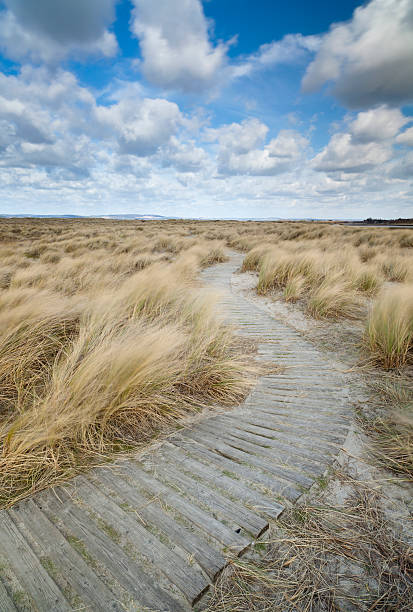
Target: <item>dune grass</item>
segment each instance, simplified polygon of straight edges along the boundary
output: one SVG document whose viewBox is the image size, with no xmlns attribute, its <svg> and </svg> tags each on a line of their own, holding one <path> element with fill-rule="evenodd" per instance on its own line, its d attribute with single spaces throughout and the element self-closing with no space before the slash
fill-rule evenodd
<svg viewBox="0 0 413 612">
<path fill-rule="evenodd" d="M 257 293 L 282 298 L 288 302 L 300 302 L 305 312 L 318 319 L 356 319 L 365 322 L 366 328 L 363 345 L 375 363 L 386 368 L 398 368 L 409 362 L 411 351 L 411 316 L 410 312 L 411 294 L 409 287 L 413 287 L 413 241 L 406 230 L 376 229 L 340 226 L 326 223 L 285 222 L 262 224 L 259 228 L 244 226 L 239 238 L 243 241 L 242 248 L 250 239 L 251 247 L 244 257 L 241 272 L 258 272 Z M 233 229 L 228 234 L 227 244 L 239 247 Z"/>
<path fill-rule="evenodd" d="M 334 277 L 325 280 L 313 291 L 309 295 L 307 303 L 308 312 L 315 318 L 333 318 L 337 319 L 343 317 L 350 319 L 355 319 L 359 317 L 361 304 L 360 299 L 356 292 L 352 290 L 348 283 L 339 278 L 334 279 Z"/>
<path fill-rule="evenodd" d="M 226 260 L 226 246 L 246 253 L 242 270 L 258 272 L 258 293 L 279 296 L 290 302 L 299 302 L 312 317 L 366 319 L 364 346 L 375 363 L 386 368 L 399 368 L 408 363 L 412 352 L 411 287 L 413 280 L 413 244 L 408 231 L 346 227 L 329 224 L 285 222 L 238 222 L 59 220 L 12 219 L 0 221 L 0 497 L 3 505 L 64 478 L 87 465 L 98 463 L 120 450 L 145 444 L 155 435 L 198 409 L 203 403 L 237 401 L 249 386 L 250 372 L 242 352 L 227 329 L 215 321 L 209 301 L 195 290 L 193 281 L 200 268 Z"/>
<path fill-rule="evenodd" d="M 403 286 L 389 289 L 383 293 L 373 306 L 369 315 L 364 338 L 364 342 L 373 360 L 387 369 L 401 367 L 407 362 L 413 352 L 413 286 Z"/>
<path fill-rule="evenodd" d="M 360 424 L 369 437 L 369 454 L 380 466 L 396 474 L 404 480 L 413 483 L 413 387 L 411 379 L 407 376 L 400 377 L 394 372 L 390 372 L 378 381 L 371 383 L 372 391 L 379 400 L 379 410 L 374 414 L 369 414 L 362 409 L 359 413 L 358 418 Z"/>
<path fill-rule="evenodd" d="M 10 281 L 0 293 L 0 506 L 7 506 L 40 489 L 63 481 L 80 470 L 107 460 L 114 454 L 141 447 L 161 432 L 173 428 L 184 418 L 210 404 L 230 405 L 240 400 L 251 384 L 252 368 L 233 332 L 216 319 L 214 300 L 196 288 L 193 282 L 199 268 L 226 260 L 226 254 L 221 242 L 200 240 L 195 243 L 176 235 L 174 226 L 166 231 L 153 248 L 146 229 L 138 238 L 128 225 L 115 237 L 104 224 L 92 224 L 93 236 L 88 224 L 65 225 L 61 234 L 52 232 L 47 224 L 38 226 L 39 239 L 46 243 L 46 250 L 32 246 L 27 258 L 27 235 L 16 245 Z M 22 223 L 23 230 L 33 239 L 33 225 Z M 20 256 L 30 261 L 29 266 L 19 267 Z"/>
</svg>

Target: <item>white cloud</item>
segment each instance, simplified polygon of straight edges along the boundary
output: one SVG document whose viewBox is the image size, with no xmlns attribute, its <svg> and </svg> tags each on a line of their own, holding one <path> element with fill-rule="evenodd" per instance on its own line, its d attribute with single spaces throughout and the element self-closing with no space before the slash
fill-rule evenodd
<svg viewBox="0 0 413 612">
<path fill-rule="evenodd" d="M 12 129 L 13 139 L 17 138 L 31 143 L 45 143 L 50 142 L 50 128 L 48 124 L 48 114 L 41 110 L 34 111 L 31 109 L 27 109 L 25 105 L 18 99 L 8 99 L 0 95 L 0 118 L 8 124 Z"/>
<path fill-rule="evenodd" d="M 296 63 L 308 57 L 308 53 L 313 53 L 317 51 L 321 42 L 321 38 L 317 36 L 304 36 L 301 34 L 287 34 L 283 39 L 266 44 L 260 46 L 257 52 L 252 54 L 237 64 L 233 65 L 229 69 L 231 76 L 236 78 L 250 75 L 256 70 L 271 68 L 278 64 L 287 64 Z"/>
<path fill-rule="evenodd" d="M 319 51 L 307 70 L 303 82 L 304 91 L 309 92 L 317 90 L 326 82 L 334 82 L 333 92 L 340 101 L 351 108 L 366 107 L 382 104 L 397 105 L 413 101 L 413 0 L 372 0 L 368 4 L 357 8 L 350 22 L 333 25 L 330 30 L 324 37 Z"/>
<path fill-rule="evenodd" d="M 225 62 L 226 46 L 221 43 L 215 46 L 209 41 L 208 26 L 200 0 L 156 0 L 133 0 L 135 7 L 133 13 L 132 30 L 139 40 L 143 58 L 142 69 L 145 76 L 149 81 L 163 88 L 196 91 L 204 90 L 214 85 L 217 74 Z"/>
<path fill-rule="evenodd" d="M 89 90 L 79 85 L 73 74 L 67 71 L 59 70 L 50 71 L 44 68 L 34 68 L 26 65 L 17 75 L 7 75 L 0 73 L 0 118 L 10 123 L 13 127 L 16 142 L 25 141 L 38 142 L 53 142 L 58 134 L 62 138 L 66 132 L 71 131 L 82 133 L 89 133 L 93 130 L 92 113 L 96 100 Z"/>
<path fill-rule="evenodd" d="M 268 132 L 268 127 L 257 119 L 253 118 L 240 123 L 235 123 L 223 126 L 219 128 L 206 130 L 205 135 L 205 140 L 212 142 L 218 140 L 220 144 L 221 149 L 229 149 L 238 154 L 246 153 L 259 146 L 263 145 Z"/>
<path fill-rule="evenodd" d="M 411 180 L 413 176 L 413 152 L 400 159 L 395 162 L 392 166 L 390 170 L 390 176 L 398 179 L 405 180 Z"/>
<path fill-rule="evenodd" d="M 107 56 L 113 56 L 118 50 L 116 38 L 107 28 L 113 20 L 116 0 L 50 0 L 36 0 L 36 2 L 28 2 L 24 0 L 4 0 L 8 9 L 0 12 L 0 47 L 7 56 L 15 60 L 31 59 L 36 62 L 42 61 L 55 64 L 67 55 L 80 55 L 95 54 Z"/>
<path fill-rule="evenodd" d="M 57 175 L 63 180 L 75 176 L 84 178 L 95 164 L 96 145 L 91 140 L 89 130 L 93 132 L 93 109 L 96 101 L 88 90 L 80 86 L 72 74 L 62 70 L 53 71 L 53 80 L 48 70 L 38 68 L 26 67 L 17 75 L 8 75 L 0 74 L 0 119 L 2 130 L 0 165 L 9 168 L 26 168 L 34 170 L 43 169 L 46 173 Z"/>
<path fill-rule="evenodd" d="M 37 0 L 33 2 L 25 0 L 4 0 L 6 5 L 14 14 L 23 27 L 36 31 L 60 42 L 68 43 L 77 42 L 89 42 L 100 38 L 106 28 L 114 19 L 114 8 L 116 0 L 62 0 Z"/>
<path fill-rule="evenodd" d="M 18 99 L 24 103 L 37 105 L 41 108 L 58 110 L 64 107 L 68 110 L 70 108 L 86 107 L 94 104 L 95 98 L 88 89 L 79 85 L 73 73 L 63 70 L 56 70 L 50 71 L 45 68 L 38 68 L 27 65 L 22 67 L 18 75 L 7 75 L 0 73 L 0 94 L 9 99 Z"/>
<path fill-rule="evenodd" d="M 113 128 L 117 136 L 121 153 L 143 156 L 155 154 L 161 146 L 169 143 L 172 137 L 176 132 L 182 120 L 181 114 L 176 104 L 163 99 L 151 99 L 125 98 L 117 103 L 110 106 L 97 106 L 94 112 L 99 123 Z"/>
<path fill-rule="evenodd" d="M 377 108 L 366 111 L 359 112 L 354 119 L 344 121 L 345 131 L 334 134 L 327 145 L 312 161 L 311 165 L 315 170 L 333 173 L 341 172 L 343 175 L 367 172 L 380 167 L 394 157 L 395 153 L 392 147 L 398 140 L 397 135 L 401 128 L 411 120 L 402 114 L 400 110 L 389 108 L 383 105 Z M 386 171 L 382 167 L 382 172 Z"/>
<path fill-rule="evenodd" d="M 413 146 L 413 127 L 410 127 L 402 133 L 396 138 L 396 142 L 404 145 Z"/>
<path fill-rule="evenodd" d="M 312 161 L 312 167 L 318 171 L 330 172 L 361 173 L 382 164 L 390 159 L 392 154 L 391 147 L 387 144 L 373 142 L 365 143 L 354 143 L 350 133 L 339 133 L 333 135 L 329 143 Z"/>
<path fill-rule="evenodd" d="M 180 142 L 176 137 L 172 137 L 168 146 L 164 147 L 161 157 L 161 162 L 163 167 L 174 167 L 180 172 L 186 173 L 191 172 L 197 172 L 203 169 L 209 168 L 210 165 L 208 156 L 204 149 L 196 146 L 194 141 Z"/>
<path fill-rule="evenodd" d="M 231 124 L 215 130 L 207 130 L 206 135 L 206 140 L 218 140 L 219 145 L 218 158 L 218 171 L 224 175 L 239 174 L 263 176 L 271 176 L 292 170 L 308 146 L 308 140 L 299 133 L 292 130 L 282 130 L 277 137 L 271 140 L 268 144 L 264 145 L 268 129 L 266 125 L 256 119 L 251 119 L 238 124 Z"/>
<path fill-rule="evenodd" d="M 385 106 L 358 113 L 357 117 L 350 125 L 349 129 L 352 135 L 353 142 L 365 143 L 382 141 L 394 138 L 398 133 L 403 125 L 407 123 L 409 119 L 403 115 L 399 109 L 390 109 Z"/>
</svg>

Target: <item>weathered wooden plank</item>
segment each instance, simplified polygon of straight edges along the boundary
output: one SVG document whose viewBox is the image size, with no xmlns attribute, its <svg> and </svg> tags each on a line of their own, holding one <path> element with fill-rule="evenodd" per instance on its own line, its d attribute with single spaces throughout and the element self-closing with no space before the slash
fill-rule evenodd
<svg viewBox="0 0 413 612">
<path fill-rule="evenodd" d="M 226 470 L 247 481 L 260 485 L 273 492 L 275 496 L 281 495 L 290 501 L 294 501 L 300 497 L 301 493 L 298 489 L 282 480 L 277 480 L 271 475 L 266 474 L 256 469 L 252 466 L 245 466 L 210 449 L 201 442 L 193 440 L 190 435 L 182 434 L 169 439 L 173 444 L 183 448 L 192 455 L 213 464 L 216 469 Z"/>
<path fill-rule="evenodd" d="M 311 486 L 312 481 L 306 477 L 293 471 L 283 467 L 279 467 L 266 459 L 257 456 L 230 444 L 226 444 L 219 438 L 207 430 L 198 426 L 195 432 L 191 432 L 191 437 L 196 440 L 200 440 L 202 443 L 206 443 L 211 448 L 232 459 L 257 467 L 288 481 L 298 483 L 304 486 Z"/>
<path fill-rule="evenodd" d="M 289 383 L 293 388 L 296 386 L 301 386 L 305 387 L 309 386 L 313 389 L 317 389 L 319 386 L 325 389 L 330 389 L 336 392 L 337 391 L 342 392 L 343 388 L 343 381 L 338 381 L 337 378 L 329 375 L 324 375 L 315 376 L 311 373 L 304 375 L 300 375 L 287 369 L 283 372 L 267 376 L 266 380 Z"/>
<path fill-rule="evenodd" d="M 301 436 L 300 430 L 293 432 L 281 431 L 271 428 L 272 433 L 272 437 L 275 441 L 279 441 L 292 447 L 296 445 L 300 450 L 301 448 L 320 453 L 326 457 L 331 456 L 335 456 L 340 448 L 345 439 L 344 437 L 337 442 L 323 440 L 319 440 L 317 436 L 309 437 Z"/>
<path fill-rule="evenodd" d="M 308 387 L 301 387 L 297 385 L 289 388 L 284 388 L 280 386 L 272 386 L 268 385 L 259 389 L 260 393 L 265 392 L 268 398 L 270 397 L 274 398 L 289 397 L 293 398 L 298 396 L 299 397 L 308 400 L 326 401 L 326 405 L 334 406 L 343 402 L 344 398 L 341 394 L 325 393 L 325 394 L 315 390 L 309 390 Z"/>
<path fill-rule="evenodd" d="M 112 470 L 100 469 L 95 476 L 105 487 L 109 487 L 114 491 L 135 510 L 137 518 L 147 524 L 156 526 L 160 530 L 172 541 L 192 556 L 213 581 L 227 563 L 224 557 L 204 540 L 202 540 L 190 531 L 179 524 L 163 509 L 159 505 L 157 496 L 150 499 L 146 498 L 116 473 Z"/>
<path fill-rule="evenodd" d="M 283 464 L 287 464 L 300 469 L 306 470 L 311 474 L 318 474 L 325 469 L 325 464 L 330 455 L 318 455 L 308 450 L 308 456 L 300 455 L 300 447 L 280 443 L 276 438 L 276 432 L 273 438 L 265 437 L 243 429 L 239 427 L 234 426 L 231 434 L 231 439 L 236 438 L 252 444 L 258 447 L 257 452 L 274 459 L 278 459 Z"/>
<path fill-rule="evenodd" d="M 325 431 L 313 428 L 309 425 L 307 428 L 303 423 L 301 426 L 296 423 L 280 423 L 268 419 L 268 425 L 274 433 L 283 434 L 290 434 L 302 436 L 304 440 L 317 441 L 317 444 L 323 445 L 325 447 L 332 443 L 337 444 L 341 444 L 345 438 L 346 434 L 337 432 L 337 435 L 329 431 Z M 220 419 L 222 423 L 227 422 L 232 424 L 233 420 L 235 422 L 239 419 L 230 419 L 229 417 Z"/>
<path fill-rule="evenodd" d="M 43 567 L 42 562 L 35 554 L 11 517 L 6 511 L 1 511 L 0 516 L 0 561 L 13 572 L 24 590 L 24 595 L 32 602 L 34 610 L 57 612 L 70 612 L 72 608 L 54 581 Z"/>
<path fill-rule="evenodd" d="M 222 516 L 223 518 L 236 524 L 237 528 L 243 528 L 256 538 L 268 528 L 268 522 L 264 519 L 246 508 L 241 504 L 236 504 L 227 498 L 218 493 L 213 491 L 210 487 L 204 485 L 200 482 L 184 475 L 170 463 L 166 465 L 160 460 L 152 468 L 165 479 L 168 483 L 172 483 L 177 486 L 188 495 L 192 498 L 197 499 L 211 510 L 214 515 Z"/>
<path fill-rule="evenodd" d="M 279 393 L 275 394 L 261 391 L 256 391 L 246 401 L 244 406 L 253 406 L 257 408 L 270 408 L 273 410 L 280 408 L 289 409 L 295 414 L 314 414 L 315 416 L 322 415 L 326 415 L 337 416 L 338 413 L 341 414 L 343 410 L 343 403 L 340 401 L 324 401 L 307 396 L 298 393 L 285 395 Z"/>
<path fill-rule="evenodd" d="M 259 418 L 266 419 L 269 423 L 273 417 L 283 416 L 287 422 L 292 422 L 289 417 L 300 418 L 304 427 L 306 422 L 310 423 L 319 420 L 324 423 L 331 416 L 335 417 L 344 415 L 341 408 L 333 409 L 335 408 L 330 406 L 321 409 L 309 406 L 304 403 L 298 402 L 293 402 L 285 403 L 277 400 L 273 401 L 261 397 L 246 404 L 243 413 L 239 416 L 247 415 L 250 410 Z"/>
<path fill-rule="evenodd" d="M 292 447 L 289 445 L 282 442 L 282 439 L 277 439 L 277 432 L 264 425 L 256 425 L 247 421 L 246 418 L 238 418 L 238 425 L 236 429 L 254 434 L 257 438 L 261 438 L 262 443 L 279 450 L 288 453 L 292 452 L 299 458 L 303 457 L 312 461 L 324 462 L 328 456 L 326 453 L 322 453 L 315 451 L 309 450 L 303 447 L 295 445 Z"/>
<path fill-rule="evenodd" d="M 303 486 L 311 486 L 312 482 L 311 476 L 315 477 L 321 474 L 325 470 L 325 466 L 315 462 L 309 462 L 306 458 L 303 462 L 292 455 L 291 452 L 288 454 L 280 452 L 276 452 L 274 448 L 267 448 L 250 440 L 248 433 L 244 434 L 238 430 L 233 433 L 232 429 L 228 428 L 222 432 L 221 436 L 229 446 L 240 450 L 255 455 L 263 460 L 280 467 L 285 470 L 290 480 L 294 480 Z M 220 432 L 219 428 L 209 426 L 204 430 L 216 435 Z"/>
<path fill-rule="evenodd" d="M 343 443 L 345 438 L 343 437 L 334 441 L 321 440 L 315 435 L 311 437 L 302 436 L 300 430 L 294 431 L 280 431 L 277 429 L 272 429 L 274 440 L 280 440 L 286 443 L 296 444 L 303 448 L 307 448 L 316 452 L 320 452 L 327 457 L 330 455 L 336 455 L 338 451 Z"/>
<path fill-rule="evenodd" d="M 46 516 L 36 505 L 33 500 L 29 499 L 9 511 L 13 519 L 18 525 L 23 524 L 25 529 L 30 530 L 30 534 L 35 540 L 45 558 L 50 559 L 51 563 L 56 567 L 59 573 L 63 573 L 64 577 L 83 602 L 95 609 L 115 610 L 118 612 L 122 612 L 122 606 L 114 595 L 96 575 L 93 570 L 73 548 L 60 532 Z"/>
<path fill-rule="evenodd" d="M 17 612 L 17 608 L 15 606 L 13 602 L 9 597 L 7 592 L 6 589 L 1 581 L 0 582 L 0 611 L 3 612 Z"/>
<path fill-rule="evenodd" d="M 318 390 L 316 391 L 305 387 L 293 386 L 269 385 L 269 384 L 259 388 L 260 393 L 266 392 L 267 397 L 281 398 L 282 397 L 289 397 L 293 398 L 298 397 L 308 400 L 313 400 L 324 401 L 331 406 L 333 406 L 338 403 L 342 402 L 344 398 L 341 394 L 325 393 Z"/>
<path fill-rule="evenodd" d="M 251 405 L 247 406 L 241 417 L 247 418 L 252 411 L 257 418 L 257 424 L 260 419 L 263 420 L 263 426 L 270 426 L 274 419 L 283 419 L 283 422 L 298 424 L 300 417 L 303 428 L 307 422 L 310 424 L 318 421 L 326 422 L 331 414 L 330 412 L 316 412 L 315 410 L 309 409 L 303 406 L 292 404 L 280 404 L 268 406 L 269 405 Z M 345 433 L 345 429 L 338 429 L 340 434 Z M 342 415 L 342 422 L 347 420 L 345 415 Z M 337 411 L 333 415 L 337 417 Z"/>
<path fill-rule="evenodd" d="M 100 516 L 105 525 L 109 525 L 112 531 L 121 533 L 135 549 L 145 557 L 179 589 L 192 605 L 194 604 L 209 586 L 209 581 L 197 570 L 188 565 L 184 560 L 160 541 L 149 531 L 145 527 L 124 511 L 113 500 L 98 489 L 94 484 L 82 477 L 77 477 L 76 482 L 76 493 L 93 512 Z"/>
<path fill-rule="evenodd" d="M 267 408 L 264 415 L 259 411 L 250 409 L 245 411 L 240 417 L 241 420 L 248 420 L 248 422 L 257 426 L 261 423 L 263 427 L 273 422 L 286 423 L 290 422 L 307 428 L 308 426 L 315 429 L 320 428 L 330 429 L 341 432 L 347 433 L 348 427 L 347 418 L 344 423 L 342 417 L 337 418 L 331 415 L 326 416 L 318 414 L 297 413 L 295 414 L 290 411 L 272 407 Z"/>
<path fill-rule="evenodd" d="M 263 513 L 273 518 L 278 517 L 285 507 L 264 496 L 248 486 L 244 483 L 229 477 L 223 473 L 203 464 L 188 456 L 182 449 L 167 443 L 162 448 L 162 455 L 169 461 L 175 461 L 177 467 L 182 468 L 202 478 L 216 487 L 223 490 L 227 491 L 238 498 L 241 503 L 246 502 L 254 508 L 256 512 Z"/>
<path fill-rule="evenodd" d="M 171 489 L 149 474 L 138 464 L 134 462 L 129 462 L 122 466 L 122 468 L 128 476 L 136 481 L 136 486 L 146 490 L 151 494 L 159 496 L 159 499 L 176 509 L 180 514 L 195 525 L 213 539 L 218 541 L 235 554 L 240 554 L 246 550 L 250 545 L 250 540 L 230 529 L 211 515 L 205 512 L 200 508 Z"/>
<path fill-rule="evenodd" d="M 135 601 L 142 606 L 175 612 L 182 612 L 182 606 L 167 593 L 158 588 L 151 577 L 147 576 L 138 563 L 125 553 L 121 547 L 91 520 L 86 511 L 76 504 L 73 499 L 63 488 L 59 488 L 58 494 L 50 491 L 43 492 L 35 501 L 51 520 L 62 524 L 66 537 L 70 535 L 78 540 L 80 546 L 92 557 L 104 565 L 117 581 L 125 588 Z"/>
</svg>

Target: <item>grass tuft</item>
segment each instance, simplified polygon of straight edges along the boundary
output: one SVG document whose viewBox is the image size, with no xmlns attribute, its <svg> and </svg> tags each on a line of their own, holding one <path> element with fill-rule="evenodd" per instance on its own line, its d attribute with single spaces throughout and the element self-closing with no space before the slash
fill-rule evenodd
<svg viewBox="0 0 413 612">
<path fill-rule="evenodd" d="M 409 360 L 413 347 L 413 286 L 405 286 L 390 289 L 380 296 L 372 308 L 367 323 L 364 338 L 364 342 L 373 360 L 387 369 L 401 367 Z"/>
</svg>

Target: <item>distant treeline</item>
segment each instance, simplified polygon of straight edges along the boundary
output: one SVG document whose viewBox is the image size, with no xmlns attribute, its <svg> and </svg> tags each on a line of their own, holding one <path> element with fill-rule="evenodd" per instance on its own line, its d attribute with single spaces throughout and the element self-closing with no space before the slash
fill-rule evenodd
<svg viewBox="0 0 413 612">
<path fill-rule="evenodd" d="M 388 219 L 378 219 L 368 218 L 362 221 L 362 223 L 369 224 L 369 225 L 373 224 L 382 225 L 380 224 L 387 225 L 413 225 L 413 218 L 408 218 Z"/>
</svg>

